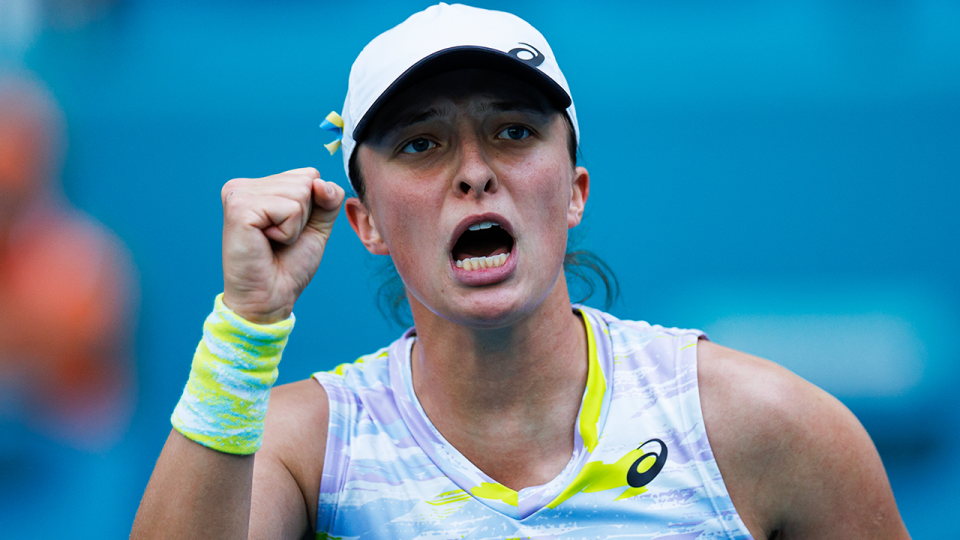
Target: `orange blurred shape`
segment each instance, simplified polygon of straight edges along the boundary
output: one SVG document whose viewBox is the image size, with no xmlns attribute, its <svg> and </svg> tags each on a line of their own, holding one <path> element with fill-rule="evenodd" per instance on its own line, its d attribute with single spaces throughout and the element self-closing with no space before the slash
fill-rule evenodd
<svg viewBox="0 0 960 540">
<path fill-rule="evenodd" d="M 134 288 L 130 258 L 120 242 L 110 232 L 67 204 L 56 190 L 62 128 L 60 112 L 47 92 L 37 82 L 21 80 L 0 85 L 0 379 L 20 381 L 30 415 L 29 422 L 48 434 L 78 446 L 101 447 L 119 435 L 132 410 L 132 343 Z"/>
</svg>

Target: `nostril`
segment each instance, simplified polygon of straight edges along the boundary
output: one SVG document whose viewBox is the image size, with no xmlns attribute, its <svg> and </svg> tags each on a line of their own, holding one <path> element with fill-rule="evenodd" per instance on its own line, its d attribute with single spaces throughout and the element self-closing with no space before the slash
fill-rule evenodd
<svg viewBox="0 0 960 540">
<path fill-rule="evenodd" d="M 488 180 L 485 185 L 483 191 L 486 192 L 490 192 L 493 182 Z"/>
<path fill-rule="evenodd" d="M 460 187 L 460 188 L 464 194 L 467 194 L 471 190 L 471 186 L 466 182 L 461 182 Z"/>
</svg>

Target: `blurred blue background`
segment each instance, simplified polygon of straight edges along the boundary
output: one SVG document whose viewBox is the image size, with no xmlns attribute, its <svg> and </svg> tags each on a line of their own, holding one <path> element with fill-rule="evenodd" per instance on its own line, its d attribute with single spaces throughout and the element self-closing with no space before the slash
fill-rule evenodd
<svg viewBox="0 0 960 540">
<path fill-rule="evenodd" d="M 856 413 L 877 443 L 906 523 L 915 539 L 948 537 L 960 499 L 958 454 L 960 359 L 954 338 L 960 318 L 960 3 L 948 0 L 683 1 L 595 2 L 477 2 L 481 6 L 514 12 L 534 24 L 549 40 L 571 85 L 581 123 L 583 156 L 594 179 L 580 246 L 594 250 L 615 269 L 624 290 L 612 313 L 665 325 L 705 328 L 715 341 L 775 360 L 836 395 Z M 43 466 L 7 469 L 0 481 L 0 529 L 4 538 L 125 538 L 162 443 L 206 315 L 221 287 L 219 189 L 226 180 L 310 166 L 346 187 L 340 155 L 327 156 L 318 124 L 330 110 L 341 110 L 350 64 L 367 41 L 429 3 L 425 2 L 101 1 L 69 16 L 71 2 L 1 1 L 2 67 L 32 70 L 48 84 L 66 113 L 70 143 L 63 180 L 68 199 L 123 238 L 138 268 L 142 294 L 136 344 L 137 406 L 120 442 L 96 451 L 79 450 L 26 433 L 0 433 L 5 445 L 29 448 Z M 280 383 L 297 380 L 388 344 L 401 330 L 382 318 L 375 305 L 378 266 L 341 219 L 317 277 L 297 305 L 298 324 L 281 366 Z"/>
</svg>

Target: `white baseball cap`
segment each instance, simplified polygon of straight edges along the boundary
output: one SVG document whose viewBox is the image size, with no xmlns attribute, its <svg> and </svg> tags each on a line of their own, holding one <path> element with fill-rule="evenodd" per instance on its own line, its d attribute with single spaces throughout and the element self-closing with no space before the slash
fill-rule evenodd
<svg viewBox="0 0 960 540">
<path fill-rule="evenodd" d="M 522 19 L 512 14 L 462 5 L 441 3 L 413 15 L 397 26 L 379 35 L 364 48 L 352 66 L 342 114 L 343 127 L 342 140 L 344 167 L 348 177 L 350 158 L 374 115 L 393 95 L 425 79 L 451 70 L 473 68 L 492 69 L 508 73 L 537 87 L 560 110 L 566 110 L 579 143 L 579 130 L 572 97 L 566 80 L 548 43 L 539 31 Z M 355 190 L 354 179 L 349 179 Z"/>
</svg>

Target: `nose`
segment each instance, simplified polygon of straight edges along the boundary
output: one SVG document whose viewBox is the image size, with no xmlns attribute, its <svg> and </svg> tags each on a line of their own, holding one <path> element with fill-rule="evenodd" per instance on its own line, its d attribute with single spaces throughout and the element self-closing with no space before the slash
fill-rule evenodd
<svg viewBox="0 0 960 540">
<path fill-rule="evenodd" d="M 459 166 L 454 178 L 455 189 L 464 196 L 480 197 L 483 193 L 492 194 L 498 189 L 498 182 L 495 171 L 490 165 L 489 157 L 480 140 L 474 135 L 461 138 L 459 153 Z"/>
</svg>

